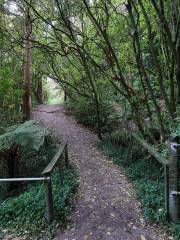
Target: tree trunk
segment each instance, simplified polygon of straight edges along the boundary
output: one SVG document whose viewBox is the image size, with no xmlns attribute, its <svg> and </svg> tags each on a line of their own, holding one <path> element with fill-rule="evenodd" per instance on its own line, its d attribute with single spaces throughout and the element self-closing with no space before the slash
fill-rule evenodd
<svg viewBox="0 0 180 240">
<path fill-rule="evenodd" d="M 176 77 L 178 89 L 177 99 L 178 105 L 180 102 L 180 37 L 179 35 L 177 46 L 177 60 L 176 73 Z"/>
<path fill-rule="evenodd" d="M 42 79 L 39 79 L 37 85 L 37 99 L 39 104 L 42 104 L 43 102 L 43 96 L 42 83 Z"/>
<path fill-rule="evenodd" d="M 30 41 L 32 29 L 31 26 L 31 21 L 29 13 L 30 12 L 26 13 L 25 26 L 25 38 L 24 57 L 24 77 L 23 88 L 24 92 L 23 97 L 23 121 L 28 120 L 30 119 L 31 103 L 30 84 L 31 78 L 31 49 L 30 51 L 31 46 Z"/>
</svg>

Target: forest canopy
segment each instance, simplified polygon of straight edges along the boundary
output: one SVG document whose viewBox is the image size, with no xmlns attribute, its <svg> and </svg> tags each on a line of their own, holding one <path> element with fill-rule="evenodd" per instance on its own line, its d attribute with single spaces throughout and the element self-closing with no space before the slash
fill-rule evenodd
<svg viewBox="0 0 180 240">
<path fill-rule="evenodd" d="M 22 118 L 29 119 L 32 104 L 41 103 L 46 100 L 47 92 L 44 86 L 45 79 L 50 78 L 59 84 L 67 97 L 70 105 L 80 119 L 84 118 L 84 123 L 95 126 L 98 132 L 98 136 L 101 138 L 106 125 L 112 126 L 117 116 L 113 112 L 118 112 L 124 122 L 129 122 L 131 126 L 138 129 L 142 135 L 152 140 L 158 136 L 161 141 L 165 141 L 171 132 L 178 132 L 180 89 L 180 4 L 178 0 L 168 1 L 156 0 L 130 0 L 124 1 L 118 0 L 95 0 L 91 1 L 85 0 L 47 1 L 41 0 L 37 1 L 31 0 L 0 0 L 0 56 L 1 60 L 0 81 L 1 122 L 7 121 L 12 122 Z"/>
</svg>

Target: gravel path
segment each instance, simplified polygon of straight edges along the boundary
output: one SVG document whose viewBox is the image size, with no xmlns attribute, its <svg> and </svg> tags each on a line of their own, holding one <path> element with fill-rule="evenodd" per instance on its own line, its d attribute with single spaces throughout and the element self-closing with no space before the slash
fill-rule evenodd
<svg viewBox="0 0 180 240">
<path fill-rule="evenodd" d="M 161 236 L 157 226 L 147 225 L 142 216 L 141 205 L 137 199 L 131 184 L 124 175 L 122 170 L 113 164 L 111 160 L 106 157 L 101 151 L 96 148 L 97 136 L 86 128 L 78 124 L 72 116 L 68 115 L 66 110 L 63 106 L 53 105 L 49 106 L 41 105 L 34 111 L 33 115 L 34 119 L 41 121 L 43 125 L 51 129 L 54 134 L 61 140 L 65 142 L 67 139 L 69 142 L 70 160 L 77 167 L 80 177 L 80 186 L 79 195 L 75 209 L 70 218 L 70 222 L 67 229 L 63 232 L 58 233 L 57 239 L 62 240 L 161 240 L 159 239 L 165 240 L 167 238 Z"/>
</svg>

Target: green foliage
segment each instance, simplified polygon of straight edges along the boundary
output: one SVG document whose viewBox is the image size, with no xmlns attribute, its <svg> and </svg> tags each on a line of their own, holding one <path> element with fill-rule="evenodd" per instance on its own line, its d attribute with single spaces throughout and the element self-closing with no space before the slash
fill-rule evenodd
<svg viewBox="0 0 180 240">
<path fill-rule="evenodd" d="M 174 125 L 172 125 L 174 126 L 170 128 L 171 133 L 171 137 L 174 138 L 179 137 L 180 135 L 180 127 L 179 120 L 180 122 L 180 117 L 178 117 L 174 120 L 176 120 Z M 179 108 L 178 106 L 178 110 L 177 114 L 180 113 Z"/>
<path fill-rule="evenodd" d="M 139 159 L 131 164 L 128 168 L 126 172 L 129 178 L 133 181 L 144 179 L 154 180 L 161 179 L 161 172 L 159 168 L 157 166 L 152 160 L 153 159 Z"/>
<path fill-rule="evenodd" d="M 82 123 L 87 126 L 95 126 L 97 121 L 96 118 L 96 112 L 95 107 L 92 101 L 87 99 L 83 97 L 79 97 L 78 101 L 73 99 L 74 100 L 69 101 L 69 105 L 75 115 L 75 116 L 80 123 Z"/>
<path fill-rule="evenodd" d="M 156 221 L 162 224 L 162 223 L 166 221 L 165 207 L 164 204 L 164 184 L 162 180 L 148 180 L 142 177 L 140 180 L 136 180 L 135 183 L 135 188 L 137 192 L 138 197 L 140 198 L 143 204 L 144 215 L 145 217 L 146 218 L 152 221 Z"/>
<path fill-rule="evenodd" d="M 18 145 L 20 147 L 21 155 L 21 159 L 22 163 L 20 171 L 21 176 L 26 176 L 32 174 L 34 175 L 39 174 L 48 161 L 52 158 L 57 149 L 56 143 L 54 141 L 47 130 L 39 125 L 39 124 L 33 121 L 28 121 L 22 124 L 15 125 L 5 129 L 5 134 L 0 136 L 0 149 L 1 153 L 10 151 L 10 150 L 14 144 Z"/>
<path fill-rule="evenodd" d="M 16 176 L 17 177 L 39 176 L 41 172 L 45 167 L 50 160 L 54 155 L 57 150 L 56 144 L 46 129 L 42 127 L 38 124 L 33 121 L 28 121 L 22 124 L 15 125 L 5 129 L 5 133 L 0 136 L 0 173 L 1 177 L 13 177 L 8 175 L 11 167 Z M 8 184 L 0 183 L 0 199 L 4 197 L 7 192 Z M 8 165 L 8 159 L 13 157 L 14 167 Z M 18 146 L 18 151 L 15 153 L 12 152 L 15 145 Z"/>
<path fill-rule="evenodd" d="M 111 134 L 108 140 L 109 141 L 112 143 L 112 146 L 115 145 L 120 148 L 122 152 L 124 157 L 123 158 L 123 163 L 121 164 L 125 164 L 127 165 L 131 163 L 133 158 L 133 162 L 140 159 L 144 156 L 145 156 L 145 150 L 136 142 L 135 141 L 132 136 L 130 136 L 129 132 L 124 129 L 121 131 L 117 130 L 117 131 L 111 133 Z M 118 157 L 117 162 L 121 160 Z"/>
<path fill-rule="evenodd" d="M 0 136 L 0 151 L 4 151 L 9 149 L 13 144 L 16 144 L 24 148 L 24 150 L 28 151 L 39 151 L 42 146 L 43 146 L 45 139 L 49 137 L 49 133 L 48 132 L 45 128 L 41 127 L 40 126 L 40 125 L 33 121 L 28 121 L 26 122 L 18 125 L 12 126 L 11 127 L 6 129 L 6 133 Z"/>
<path fill-rule="evenodd" d="M 126 131 L 122 131 L 121 133 L 118 129 L 117 131 L 112 132 L 110 137 L 110 141 L 115 144 L 124 146 L 128 146 L 131 141 L 132 143 L 132 138 L 128 132 Z"/>
<path fill-rule="evenodd" d="M 176 223 L 178 224 L 173 224 L 173 227 L 172 228 L 174 237 L 173 240 L 179 240 L 180 238 L 180 223 Z"/>
<path fill-rule="evenodd" d="M 91 99 L 87 99 L 83 97 L 78 97 L 80 98 L 76 99 L 69 100 L 68 106 L 69 105 L 78 121 L 86 126 L 92 127 L 96 129 L 97 129 L 97 116 L 96 107 L 94 101 Z M 115 127 L 117 123 L 118 117 L 110 103 L 111 102 L 105 101 L 101 101 L 99 104 L 100 118 L 101 126 L 101 130 L 104 132 L 110 131 Z"/>
<path fill-rule="evenodd" d="M 11 70 L 9 67 L 4 67 L 0 69 L 0 103 L 1 107 L 0 112 L 0 124 L 5 126 L 8 124 L 16 122 L 20 119 L 21 114 L 20 113 L 20 106 L 22 95 L 22 89 L 18 88 L 16 82 L 15 84 L 15 80 L 17 83 L 19 79 L 15 76 L 13 78 Z"/>
<path fill-rule="evenodd" d="M 55 173 L 52 179 L 54 208 L 55 219 L 49 228 L 46 222 L 45 205 L 44 188 L 42 184 L 30 185 L 26 191 L 17 197 L 11 198 L 7 200 L 0 204 L 0 229 L 2 228 L 7 230 L 6 234 L 8 233 L 15 237 L 15 236 L 20 235 L 25 236 L 25 239 L 34 239 L 37 237 L 41 239 L 46 236 L 48 239 L 52 239 L 55 233 L 56 229 L 56 224 L 59 223 L 61 228 L 65 226 L 67 217 L 72 209 L 73 203 L 73 197 L 77 190 L 78 185 L 77 176 L 75 172 L 71 167 L 65 170 L 65 173 L 63 186 L 60 185 L 59 174 L 58 172 Z M 1 234 L 0 232 L 0 237 L 3 237 L 3 230 Z"/>
</svg>

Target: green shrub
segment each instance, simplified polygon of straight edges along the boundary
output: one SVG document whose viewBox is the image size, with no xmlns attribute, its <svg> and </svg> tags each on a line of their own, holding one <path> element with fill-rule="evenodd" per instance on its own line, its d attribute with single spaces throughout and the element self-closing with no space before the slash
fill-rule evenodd
<svg viewBox="0 0 180 240">
<path fill-rule="evenodd" d="M 124 135 L 123 133 L 123 138 L 120 139 L 120 133 L 118 134 L 112 134 L 109 138 L 104 140 L 103 142 L 99 142 L 98 145 L 101 148 L 111 157 L 112 157 L 115 163 L 119 165 L 126 166 L 128 166 L 134 162 L 139 160 L 140 159 L 144 156 L 145 156 L 145 152 L 144 149 L 137 144 L 136 143 L 132 138 L 126 139 L 124 139 Z"/>
<path fill-rule="evenodd" d="M 112 132 L 110 137 L 110 141 L 115 144 L 123 146 L 128 146 L 133 140 L 131 135 L 130 137 L 130 134 L 126 131 L 125 130 L 121 131 L 117 130 L 117 131 Z"/>
<path fill-rule="evenodd" d="M 17 71 L 12 70 L 10 66 L 2 66 L 1 64 L 0 73 L 0 126 L 4 126 L 5 127 L 9 125 L 9 124 L 13 124 L 21 121 L 22 117 L 22 113 L 20 107 L 22 100 L 23 93 L 22 86 L 22 80 L 20 70 L 20 76 Z"/>
<path fill-rule="evenodd" d="M 161 172 L 159 168 L 155 164 L 152 160 L 153 159 L 141 159 L 131 164 L 126 170 L 127 176 L 133 181 L 139 180 L 142 179 L 149 179 L 154 180 L 161 179 Z"/>
<path fill-rule="evenodd" d="M 144 214 L 144 216 L 148 219 L 152 221 L 160 222 L 161 223 L 165 222 L 166 218 L 165 208 L 164 203 L 164 185 L 163 181 L 159 180 L 149 180 L 142 178 L 140 180 L 136 180 L 135 183 L 135 188 L 138 196 L 141 200 L 143 204 Z"/>
<path fill-rule="evenodd" d="M 97 129 L 97 117 L 96 106 L 93 100 L 94 99 L 89 99 L 82 97 L 78 97 L 78 99 L 70 99 L 68 105 L 69 105 L 78 121 L 86 126 L 92 127 L 96 129 Z M 113 127 L 117 124 L 118 117 L 110 103 L 110 102 L 107 101 L 103 101 L 99 103 L 100 116 L 101 126 L 102 133 L 103 132 L 111 131 Z"/>
<path fill-rule="evenodd" d="M 175 223 L 177 224 L 173 224 L 172 231 L 173 229 L 173 236 L 174 236 L 173 240 L 179 240 L 180 238 L 180 223 Z"/>
<path fill-rule="evenodd" d="M 12 126 L 6 129 L 4 134 L 0 135 L 0 154 L 8 155 L 14 145 L 19 146 L 20 155 L 18 160 L 20 166 L 18 170 L 20 176 L 28 176 L 40 174 L 40 173 L 49 161 L 53 156 L 57 150 L 57 146 L 53 139 L 50 135 L 48 131 L 37 123 L 33 121 L 28 121 L 22 124 Z M 0 158 L 1 162 L 4 159 Z"/>
<path fill-rule="evenodd" d="M 17 235 L 27 235 L 27 239 L 34 239 L 38 236 L 42 240 L 42 236 L 51 234 L 52 238 L 56 229 L 55 228 L 56 224 L 59 223 L 61 227 L 65 227 L 67 217 L 71 210 L 72 206 L 72 200 L 78 186 L 77 176 L 75 172 L 72 168 L 65 169 L 65 174 L 63 186 L 60 186 L 59 177 L 58 171 L 55 173 L 52 180 L 55 219 L 50 228 L 46 224 L 45 208 L 44 189 L 43 184 L 30 185 L 26 191 L 17 197 L 11 198 L 7 200 L 0 204 L 0 229 L 7 229 L 8 233 Z"/>
<path fill-rule="evenodd" d="M 130 163 L 128 163 L 128 164 L 140 159 L 144 157 L 146 153 L 146 152 L 138 142 L 134 140 L 134 139 L 130 134 L 129 132 L 123 129 L 122 131 L 116 130 L 118 131 L 113 132 L 110 136 L 109 141 L 113 143 L 112 144 L 117 146 L 119 149 L 119 147 L 121 148 L 123 153 L 126 152 L 126 159 L 122 158 Z"/>
<path fill-rule="evenodd" d="M 39 176 L 41 172 L 45 167 L 53 156 L 57 150 L 57 146 L 53 139 L 50 135 L 48 131 L 35 122 L 33 121 L 27 121 L 27 122 L 9 127 L 5 129 L 3 134 L 0 135 L 0 177 L 11 177 L 10 173 L 17 177 Z M 4 184 L 0 184 L 0 200 L 4 198 L 9 188 L 9 184 Z M 13 160 L 13 164 L 9 162 L 10 158 L 12 162 Z"/>
</svg>

